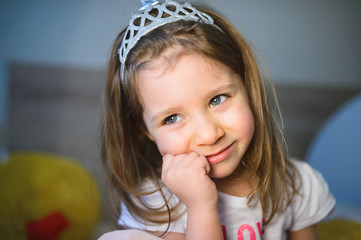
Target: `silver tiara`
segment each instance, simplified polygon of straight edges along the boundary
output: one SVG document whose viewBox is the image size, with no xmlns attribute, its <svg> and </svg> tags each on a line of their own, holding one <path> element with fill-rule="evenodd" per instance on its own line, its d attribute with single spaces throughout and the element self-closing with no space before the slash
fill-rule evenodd
<svg viewBox="0 0 361 240">
<path fill-rule="evenodd" d="M 181 4 L 175 1 L 170 0 L 166 0 L 163 4 L 160 4 L 159 1 L 151 0 L 141 0 L 143 7 L 139 9 L 141 12 L 133 15 L 129 22 L 128 28 L 125 32 L 121 46 L 118 50 L 119 58 L 121 65 L 121 71 L 120 75 L 122 82 L 124 78 L 124 66 L 127 56 L 131 50 L 142 36 L 159 27 L 168 23 L 175 22 L 180 20 L 193 21 L 200 21 L 207 24 L 214 25 L 214 21 L 212 17 L 200 11 L 193 7 L 188 3 Z M 148 13 L 153 9 L 157 9 L 157 16 L 153 16 Z M 174 11 L 170 10 L 170 6 L 174 6 Z M 149 24 L 145 26 L 146 21 Z"/>
</svg>

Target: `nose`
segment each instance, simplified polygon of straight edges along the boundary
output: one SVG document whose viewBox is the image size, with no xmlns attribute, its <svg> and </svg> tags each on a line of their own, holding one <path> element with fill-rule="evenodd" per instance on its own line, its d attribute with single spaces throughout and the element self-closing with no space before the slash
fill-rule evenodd
<svg viewBox="0 0 361 240">
<path fill-rule="evenodd" d="M 193 130 L 194 137 L 196 145 L 210 145 L 214 144 L 220 139 L 224 136 L 224 130 L 221 125 L 219 120 L 210 115 L 204 114 L 198 116 L 194 119 Z"/>
</svg>

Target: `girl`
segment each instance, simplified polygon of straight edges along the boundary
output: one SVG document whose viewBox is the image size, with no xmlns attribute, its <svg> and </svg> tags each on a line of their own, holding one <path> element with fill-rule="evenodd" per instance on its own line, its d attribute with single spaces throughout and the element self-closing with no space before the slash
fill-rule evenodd
<svg viewBox="0 0 361 240">
<path fill-rule="evenodd" d="M 252 49 L 232 25 L 215 12 L 172 1 L 161 3 L 147 0 L 145 6 L 130 21 L 128 28 L 120 33 L 115 41 L 108 69 L 108 78 L 106 90 L 104 129 L 104 158 L 110 174 L 112 186 L 117 192 L 121 203 L 119 223 L 123 228 L 139 230 L 117 231 L 103 235 L 102 239 L 199 239 L 317 239 L 315 224 L 329 214 L 335 203 L 323 178 L 306 163 L 289 159 L 284 153 L 276 129 L 267 95 L 266 85 Z"/>
</svg>

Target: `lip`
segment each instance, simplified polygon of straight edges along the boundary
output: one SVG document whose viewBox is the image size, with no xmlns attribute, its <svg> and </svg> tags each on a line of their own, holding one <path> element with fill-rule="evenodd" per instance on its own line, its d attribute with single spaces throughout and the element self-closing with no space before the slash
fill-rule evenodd
<svg viewBox="0 0 361 240">
<path fill-rule="evenodd" d="M 222 161 L 226 158 L 227 158 L 231 151 L 232 147 L 234 143 L 232 143 L 227 147 L 218 152 L 218 153 L 210 155 L 205 156 L 207 160 L 210 164 L 215 164 Z"/>
</svg>

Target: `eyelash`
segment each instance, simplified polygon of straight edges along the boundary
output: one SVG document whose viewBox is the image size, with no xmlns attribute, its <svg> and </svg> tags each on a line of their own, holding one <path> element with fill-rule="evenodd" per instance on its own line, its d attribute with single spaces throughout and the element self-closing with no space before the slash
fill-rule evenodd
<svg viewBox="0 0 361 240">
<path fill-rule="evenodd" d="M 221 94 L 214 97 L 210 100 L 209 105 L 211 107 L 213 107 L 222 103 L 228 99 L 229 95 L 225 94 Z M 175 118 L 182 118 L 177 114 L 173 114 L 167 117 L 163 120 L 162 125 L 170 125 L 175 123 L 181 120 L 174 121 Z M 219 98 L 221 98 L 219 103 L 216 104 L 212 106 L 213 102 L 214 104 Z M 171 121 L 173 122 L 168 122 Z M 223 100 L 222 98 L 223 96 Z"/>
<path fill-rule="evenodd" d="M 227 100 L 229 96 L 226 94 L 221 94 L 219 95 L 218 95 L 214 97 L 210 100 L 209 105 L 211 107 L 213 107 L 222 103 Z M 215 105 L 212 106 L 213 103 L 215 103 L 215 100 L 218 100 L 218 98 L 222 98 L 222 97 L 225 99 L 221 99 L 221 101 Z"/>
<path fill-rule="evenodd" d="M 168 125 L 176 123 L 178 121 L 170 123 L 168 121 L 175 117 L 179 117 L 177 118 L 181 117 L 177 114 L 174 114 L 169 116 L 163 120 L 162 125 Z"/>
</svg>

